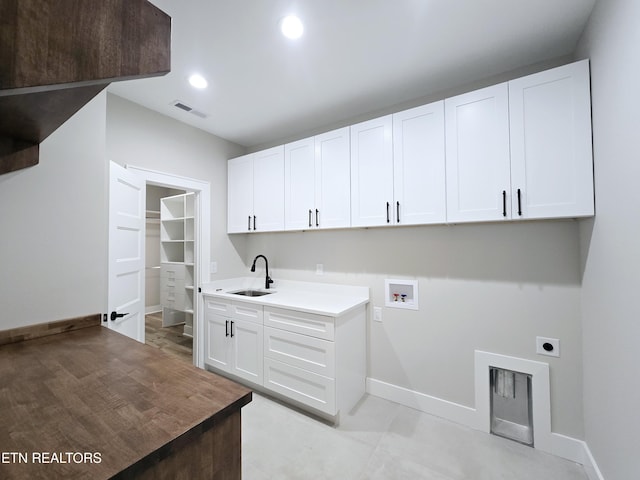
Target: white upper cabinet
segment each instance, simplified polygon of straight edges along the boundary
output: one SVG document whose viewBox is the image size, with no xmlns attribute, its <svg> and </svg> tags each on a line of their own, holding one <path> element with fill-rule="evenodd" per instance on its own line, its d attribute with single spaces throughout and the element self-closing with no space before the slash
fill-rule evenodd
<svg viewBox="0 0 640 480">
<path fill-rule="evenodd" d="M 298 230 L 310 228 L 314 223 L 312 216 L 315 209 L 315 177 L 316 173 L 315 164 L 315 147 L 314 138 L 311 137 L 285 145 L 285 230 Z"/>
<path fill-rule="evenodd" d="M 282 145 L 255 153 L 254 164 L 254 231 L 279 231 L 284 230 L 284 146 Z"/>
<path fill-rule="evenodd" d="M 532 219 L 591 216 L 594 212 L 593 169 L 591 138 L 591 116 L 588 60 L 584 60 L 445 100 L 447 172 L 447 222 L 490 221 L 505 219 Z"/>
<path fill-rule="evenodd" d="M 433 103 L 393 114 L 393 166 L 394 192 L 393 215 L 394 223 L 398 225 L 409 225 L 439 223 L 446 223 L 445 167 L 445 146 L 444 101 Z"/>
<path fill-rule="evenodd" d="M 512 218 L 546 218 L 590 216 L 594 213 L 589 67 L 588 59 L 528 76 L 509 82 L 509 100 L 511 132 Z"/>
<path fill-rule="evenodd" d="M 392 133 L 392 115 L 382 117 L 351 126 L 351 225 L 356 227 L 391 225 L 393 210 L 393 156 Z"/>
<path fill-rule="evenodd" d="M 315 143 L 316 173 L 315 177 L 316 183 L 315 188 L 316 198 L 315 225 L 320 228 L 334 228 L 347 227 L 351 226 L 350 193 L 350 127 L 346 127 L 315 136 Z"/>
<path fill-rule="evenodd" d="M 284 229 L 284 146 L 278 146 L 228 161 L 228 233 L 236 233 L 260 231 L 279 231 Z"/>
<path fill-rule="evenodd" d="M 390 115 L 385 116 L 288 144 L 230 160 L 228 177 L 228 233 L 335 228 L 413 225 L 592 216 L 594 212 L 594 199 L 589 70 L 588 59 Z"/>
<path fill-rule="evenodd" d="M 227 229 L 228 233 L 240 233 L 252 231 L 253 221 L 253 162 L 254 154 L 249 154 L 228 161 L 228 213 L 227 215 L 228 225 Z"/>
<path fill-rule="evenodd" d="M 508 89 L 507 82 L 444 100 L 445 101 L 446 135 L 446 164 L 447 222 L 490 221 L 511 218 L 511 193 L 510 170 Z"/>
<path fill-rule="evenodd" d="M 350 191 L 349 128 L 347 127 L 285 145 L 285 230 L 350 227 Z"/>
</svg>

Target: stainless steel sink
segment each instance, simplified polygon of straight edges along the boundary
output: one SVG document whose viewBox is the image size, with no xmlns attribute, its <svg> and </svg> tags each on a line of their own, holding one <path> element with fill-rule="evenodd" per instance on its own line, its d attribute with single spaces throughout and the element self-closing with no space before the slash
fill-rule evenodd
<svg viewBox="0 0 640 480">
<path fill-rule="evenodd" d="M 246 296 L 253 297 L 257 297 L 267 295 L 272 293 L 274 292 L 270 292 L 255 290 L 239 290 L 241 291 L 228 292 L 231 294 Z"/>
</svg>

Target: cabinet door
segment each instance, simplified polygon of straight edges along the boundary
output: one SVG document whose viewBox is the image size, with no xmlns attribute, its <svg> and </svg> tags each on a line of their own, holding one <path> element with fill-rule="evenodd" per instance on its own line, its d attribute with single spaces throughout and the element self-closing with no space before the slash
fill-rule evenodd
<svg viewBox="0 0 640 480">
<path fill-rule="evenodd" d="M 284 231 L 284 144 L 254 154 L 253 179 L 253 202 L 255 219 L 254 230 L 259 231 Z"/>
<path fill-rule="evenodd" d="M 254 154 L 249 154 L 228 161 L 228 225 L 227 229 L 228 233 L 245 233 L 252 230 L 253 226 L 253 180 L 254 176 L 253 167 L 253 160 Z"/>
<path fill-rule="evenodd" d="M 508 92 L 508 84 L 504 83 L 445 100 L 447 217 L 447 222 L 492 221 L 511 218 L 510 195 L 511 190 L 510 173 Z"/>
<path fill-rule="evenodd" d="M 393 216 L 395 223 L 407 225 L 416 224 L 442 223 L 446 222 L 445 156 L 444 100 L 397 113 L 393 115 L 394 181 L 394 195 Z"/>
<path fill-rule="evenodd" d="M 352 227 L 391 225 L 391 214 L 393 198 L 393 162 L 392 139 L 392 116 L 388 115 L 383 117 L 351 126 L 351 191 Z"/>
<path fill-rule="evenodd" d="M 229 317 L 208 311 L 205 313 L 206 331 L 206 354 L 205 363 L 210 366 L 226 371 L 231 371 L 229 360 L 230 354 L 229 350 L 231 345 L 230 338 L 230 333 L 231 321 Z"/>
<path fill-rule="evenodd" d="M 263 381 L 263 326 L 255 323 L 241 320 L 232 320 L 230 327 L 232 360 L 231 373 L 257 384 L 262 385 Z"/>
<path fill-rule="evenodd" d="M 572 217 L 593 215 L 594 211 L 589 72 L 588 60 L 571 64 L 528 76 L 509 82 L 509 98 L 510 106 L 513 218 L 531 218 Z"/>
<path fill-rule="evenodd" d="M 314 138 L 312 137 L 285 145 L 285 225 L 285 230 L 301 230 L 315 227 L 315 179 L 316 171 L 315 167 Z"/>
<path fill-rule="evenodd" d="M 316 168 L 315 177 L 316 182 L 315 187 L 316 196 L 315 203 L 317 212 L 313 212 L 314 225 L 320 228 L 332 228 L 349 227 L 351 223 L 351 212 L 350 205 L 351 199 L 350 160 L 350 132 L 349 127 L 340 129 L 322 134 L 315 137 L 315 164 Z"/>
</svg>

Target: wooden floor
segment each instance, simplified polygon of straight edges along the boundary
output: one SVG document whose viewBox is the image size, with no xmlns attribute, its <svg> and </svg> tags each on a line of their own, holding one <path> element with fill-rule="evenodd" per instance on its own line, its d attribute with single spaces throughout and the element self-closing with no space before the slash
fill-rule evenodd
<svg viewBox="0 0 640 480">
<path fill-rule="evenodd" d="M 184 326 L 180 325 L 169 327 L 162 327 L 162 312 L 147 314 L 145 318 L 145 343 L 158 348 L 165 352 L 190 363 L 193 363 L 193 351 L 192 338 L 182 334 Z"/>
</svg>

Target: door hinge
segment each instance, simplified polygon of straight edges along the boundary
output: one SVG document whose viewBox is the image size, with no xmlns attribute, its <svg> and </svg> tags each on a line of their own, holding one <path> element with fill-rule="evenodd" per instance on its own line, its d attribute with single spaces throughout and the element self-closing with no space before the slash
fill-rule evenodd
<svg viewBox="0 0 640 480">
<path fill-rule="evenodd" d="M 202 293 L 202 291 L 201 287 L 198 287 L 198 293 Z"/>
</svg>

